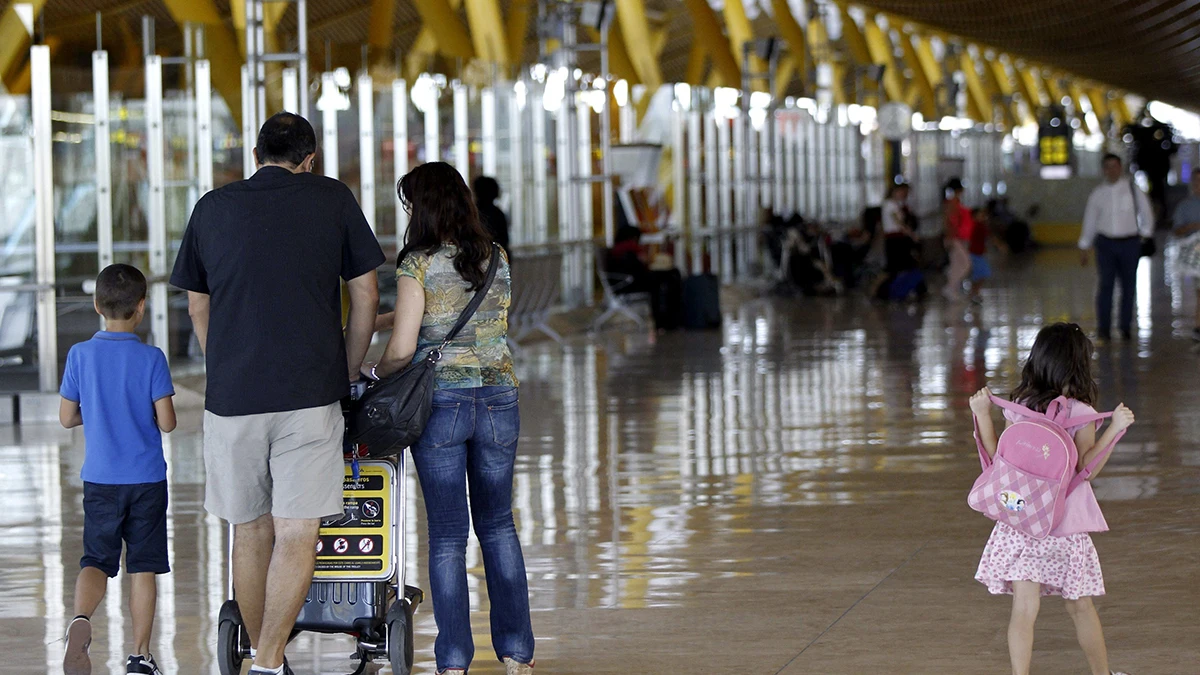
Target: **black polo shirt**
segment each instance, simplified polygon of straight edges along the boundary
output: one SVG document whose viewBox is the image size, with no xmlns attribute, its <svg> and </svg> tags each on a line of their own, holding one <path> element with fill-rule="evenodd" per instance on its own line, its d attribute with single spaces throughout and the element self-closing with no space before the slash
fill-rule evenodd
<svg viewBox="0 0 1200 675">
<path fill-rule="evenodd" d="M 349 387 L 342 324 L 340 280 L 350 280 L 376 269 L 386 259 L 350 189 L 336 180 L 308 173 L 294 174 L 284 168 L 267 166 L 248 179 L 213 190 L 199 199 L 186 230 L 170 281 L 179 288 L 210 295 L 211 312 L 207 340 L 207 411 L 225 417 L 295 410 L 328 405 L 347 395 Z"/>
</svg>

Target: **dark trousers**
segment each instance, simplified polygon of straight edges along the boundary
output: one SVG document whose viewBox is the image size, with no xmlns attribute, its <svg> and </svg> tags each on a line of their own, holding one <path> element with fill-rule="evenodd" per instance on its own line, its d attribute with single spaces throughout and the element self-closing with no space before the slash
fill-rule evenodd
<svg viewBox="0 0 1200 675">
<path fill-rule="evenodd" d="M 1123 335 L 1131 334 L 1136 293 L 1136 279 L 1141 250 L 1141 243 L 1138 237 L 1115 239 L 1099 236 L 1095 244 L 1097 264 L 1099 272 L 1099 285 L 1096 301 L 1098 335 L 1103 338 L 1109 338 L 1111 334 L 1114 286 L 1119 279 L 1121 289 L 1121 298 L 1119 328 Z"/>
<path fill-rule="evenodd" d="M 915 268 L 917 264 L 915 253 L 916 242 L 906 235 L 888 235 L 885 239 L 885 249 L 887 272 L 892 275 Z"/>
</svg>

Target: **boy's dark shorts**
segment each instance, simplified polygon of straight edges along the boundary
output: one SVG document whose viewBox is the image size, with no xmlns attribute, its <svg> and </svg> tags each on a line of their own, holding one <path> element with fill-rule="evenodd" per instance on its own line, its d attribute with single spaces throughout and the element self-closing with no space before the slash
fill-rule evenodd
<svg viewBox="0 0 1200 675">
<path fill-rule="evenodd" d="M 166 481 L 152 483 L 130 484 L 112 484 L 84 483 L 84 554 L 81 560 L 81 568 L 92 567 L 99 569 L 109 577 L 115 577 L 119 571 L 123 541 L 126 548 L 126 572 L 130 574 L 143 573 L 165 574 L 169 572 L 166 514 L 168 501 Z"/>
</svg>

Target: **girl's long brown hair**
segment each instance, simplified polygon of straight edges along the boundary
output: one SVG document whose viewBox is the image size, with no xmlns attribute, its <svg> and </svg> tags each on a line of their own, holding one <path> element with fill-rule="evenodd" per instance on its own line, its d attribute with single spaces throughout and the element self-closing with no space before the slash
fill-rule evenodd
<svg viewBox="0 0 1200 675">
<path fill-rule="evenodd" d="M 1098 397 L 1098 387 L 1091 370 L 1091 360 L 1094 349 L 1092 342 L 1078 325 L 1073 323 L 1057 323 L 1045 327 L 1039 332 L 1023 369 L 1021 382 L 1011 393 L 1011 400 L 1039 412 L 1046 412 L 1050 402 L 1063 395 L 1092 406 L 1096 404 Z"/>
<path fill-rule="evenodd" d="M 431 162 L 416 167 L 399 181 L 397 188 L 402 205 L 410 214 L 409 224 L 402 249 L 396 262 L 399 266 L 409 253 L 433 254 L 448 244 L 458 248 L 453 260 L 454 268 L 472 291 L 478 290 L 485 283 L 487 265 L 491 257 L 492 241 L 482 224 L 471 193 L 459 172 L 449 164 L 442 162 Z"/>
</svg>

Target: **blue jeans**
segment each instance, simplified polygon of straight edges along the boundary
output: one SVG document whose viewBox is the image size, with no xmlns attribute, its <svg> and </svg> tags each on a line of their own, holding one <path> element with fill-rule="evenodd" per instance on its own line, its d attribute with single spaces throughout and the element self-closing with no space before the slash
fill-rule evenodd
<svg viewBox="0 0 1200 675">
<path fill-rule="evenodd" d="M 1095 243 L 1097 266 L 1099 270 L 1099 286 L 1096 299 L 1097 325 L 1099 336 L 1106 339 L 1111 337 L 1114 287 L 1118 279 L 1121 287 L 1121 301 L 1119 315 L 1119 327 L 1123 335 L 1130 335 L 1132 328 L 1136 294 L 1137 272 L 1141 251 L 1141 240 L 1137 237 L 1113 239 L 1098 235 Z"/>
<path fill-rule="evenodd" d="M 510 386 L 435 390 L 432 414 L 425 431 L 411 450 L 424 497 L 428 521 L 430 588 L 438 634 L 434 647 L 438 672 L 468 668 L 474 656 L 465 555 L 468 533 L 468 483 L 470 517 L 482 550 L 490 606 L 492 640 L 497 656 L 527 663 L 533 662 L 534 640 L 531 626 L 526 569 L 511 510 L 515 454 L 520 426 L 517 389 Z"/>
</svg>

